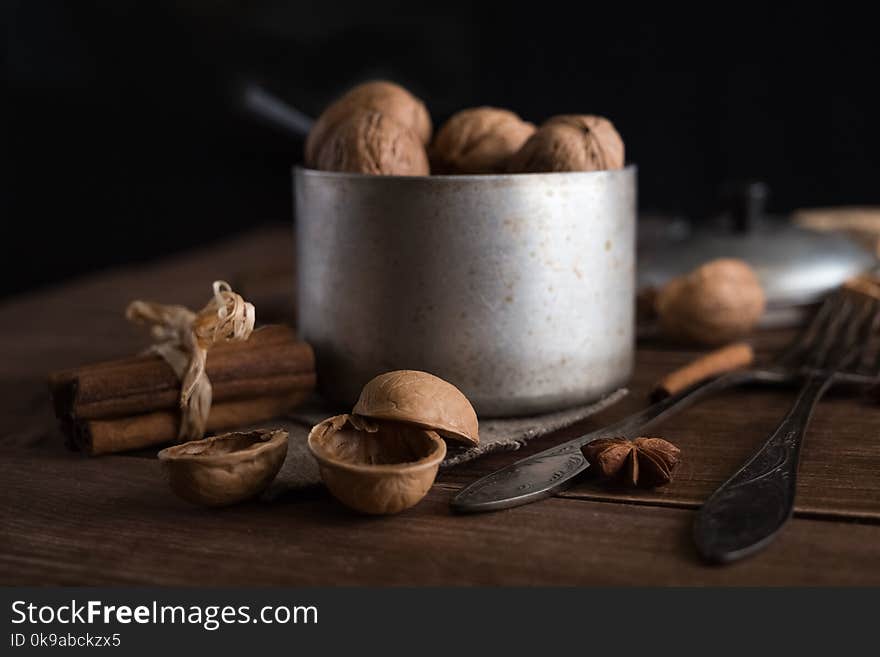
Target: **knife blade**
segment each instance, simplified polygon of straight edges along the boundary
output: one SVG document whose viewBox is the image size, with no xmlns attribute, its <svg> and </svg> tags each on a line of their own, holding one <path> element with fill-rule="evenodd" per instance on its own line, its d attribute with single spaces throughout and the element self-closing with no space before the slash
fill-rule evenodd
<svg viewBox="0 0 880 657">
<path fill-rule="evenodd" d="M 778 372 L 744 370 L 729 373 L 703 382 L 634 413 L 618 422 L 586 434 L 518 461 L 481 478 L 467 486 L 454 496 L 450 503 L 453 510 L 466 513 L 492 511 L 523 505 L 551 496 L 569 486 L 576 476 L 588 468 L 589 464 L 580 449 L 593 440 L 604 437 L 621 437 L 631 439 L 638 437 L 638 432 L 651 423 L 659 421 L 705 395 L 755 380 L 782 379 Z"/>
<path fill-rule="evenodd" d="M 465 487 L 452 498 L 450 505 L 454 511 L 466 513 L 493 511 L 523 505 L 549 497 L 569 486 L 589 465 L 580 449 L 593 440 L 605 437 L 618 437 L 634 439 L 648 426 L 666 418 L 704 397 L 734 387 L 753 383 L 788 384 L 798 381 L 810 374 L 810 370 L 799 371 L 768 368 L 735 371 L 702 381 L 689 388 L 630 415 L 618 422 L 586 434 L 518 461 L 487 475 Z M 863 384 L 872 380 L 863 375 L 849 374 L 837 374 L 834 380 L 847 383 Z"/>
</svg>

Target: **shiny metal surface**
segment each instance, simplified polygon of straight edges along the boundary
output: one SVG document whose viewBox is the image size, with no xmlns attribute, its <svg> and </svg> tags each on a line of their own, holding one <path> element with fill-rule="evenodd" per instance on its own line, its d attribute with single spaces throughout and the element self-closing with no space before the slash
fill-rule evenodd
<svg viewBox="0 0 880 657">
<path fill-rule="evenodd" d="M 483 416 L 527 415 L 590 401 L 625 383 L 631 374 L 634 349 L 636 170 L 632 166 L 620 171 L 480 176 L 382 177 L 294 169 L 298 280 L 298 313 L 301 335 L 315 347 L 320 388 L 327 397 L 344 404 L 353 404 L 363 384 L 382 371 L 405 368 L 427 370 L 459 386 Z"/>
<path fill-rule="evenodd" d="M 654 248 L 646 247 L 640 255 L 638 278 L 638 288 L 661 286 L 673 277 L 683 274 L 712 259 L 726 257 L 743 259 L 754 267 L 767 296 L 768 308 L 765 324 L 777 325 L 791 323 L 785 319 L 789 317 L 796 323 L 801 319 L 800 315 L 785 312 L 790 309 L 816 303 L 846 280 L 874 266 L 877 260 L 871 253 L 845 235 L 810 231 L 781 220 L 767 222 L 749 233 L 697 232 L 682 241 L 671 241 Z"/>
</svg>

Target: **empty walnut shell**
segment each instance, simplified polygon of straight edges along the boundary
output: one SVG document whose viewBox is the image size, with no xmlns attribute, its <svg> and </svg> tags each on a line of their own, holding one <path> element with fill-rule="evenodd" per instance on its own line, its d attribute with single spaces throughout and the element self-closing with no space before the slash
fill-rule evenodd
<svg viewBox="0 0 880 657">
<path fill-rule="evenodd" d="M 477 107 L 463 110 L 455 114 L 446 121 L 437 133 L 430 152 L 431 157 L 432 173 L 449 174 L 484 174 L 505 172 L 511 157 L 535 131 L 535 125 L 522 120 L 515 112 L 491 107 Z"/>
<path fill-rule="evenodd" d="M 346 118 L 326 140 L 317 156 L 317 168 L 321 170 L 378 175 L 391 175 L 412 176 L 429 174 L 429 166 L 425 148 L 415 135 L 407 128 L 378 112 L 370 111 L 358 111 Z"/>
<path fill-rule="evenodd" d="M 620 136 L 610 121 L 602 117 L 590 115 L 562 115 L 550 118 L 529 138 L 518 152 L 511 157 L 508 170 L 513 173 L 577 171 L 591 171 L 623 168 L 625 161 L 624 145 Z"/>
<path fill-rule="evenodd" d="M 665 334 L 672 338 L 712 345 L 723 344 L 740 338 L 749 333 L 759 321 L 765 309 L 765 296 L 758 277 L 747 263 L 734 259 L 719 259 L 704 264 L 688 274 L 674 279 L 662 288 L 656 298 L 656 309 L 660 324 Z"/>
<path fill-rule="evenodd" d="M 439 465 L 446 453 L 446 444 L 436 432 L 397 422 L 377 422 L 347 415 L 340 415 L 328 419 L 312 428 L 308 438 L 309 449 L 317 461 L 323 482 L 334 496 L 346 506 L 368 514 L 393 514 L 413 506 L 423 498 L 434 482 Z"/>
<path fill-rule="evenodd" d="M 377 111 L 411 131 L 423 146 L 430 141 L 432 129 L 430 116 L 423 102 L 398 85 L 387 81 L 380 81 L 367 82 L 354 87 L 326 108 L 315 123 L 308 136 L 305 147 L 305 162 L 307 167 L 318 168 L 318 156 L 329 136 L 334 133 L 338 126 L 352 114 L 358 111 Z"/>
<path fill-rule="evenodd" d="M 264 490 L 276 476 L 285 459 L 287 452 L 288 432 L 281 430 L 260 430 L 242 433 L 230 433 L 188 442 L 163 449 L 157 456 L 163 462 L 172 490 L 180 497 L 192 503 L 211 507 L 224 506 L 250 499 Z"/>
<path fill-rule="evenodd" d="M 365 417 L 406 423 L 435 431 L 444 438 L 474 445 L 479 443 L 478 419 L 472 405 L 460 390 L 445 380 L 425 372 L 413 370 L 396 370 L 379 375 L 365 385 L 352 413 Z"/>
</svg>

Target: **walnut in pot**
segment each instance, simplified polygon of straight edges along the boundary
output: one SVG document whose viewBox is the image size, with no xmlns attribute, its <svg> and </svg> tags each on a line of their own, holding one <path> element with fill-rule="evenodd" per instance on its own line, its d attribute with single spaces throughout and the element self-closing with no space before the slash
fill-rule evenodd
<svg viewBox="0 0 880 657">
<path fill-rule="evenodd" d="M 407 128 L 381 113 L 373 111 L 357 111 L 341 123 L 324 143 L 317 156 L 317 168 L 322 170 L 380 175 L 399 175 L 406 176 L 429 175 L 429 168 L 426 151 L 418 138 Z"/>
<path fill-rule="evenodd" d="M 557 172 L 571 171 L 591 171 L 623 168 L 625 154 L 623 141 L 611 122 L 603 117 L 591 115 L 562 115 L 550 118 L 533 134 L 510 160 L 508 170 L 513 173 Z"/>
<path fill-rule="evenodd" d="M 387 81 L 369 81 L 353 88 L 326 108 L 315 123 L 308 136 L 305 147 L 305 163 L 308 167 L 319 168 L 318 157 L 325 143 L 341 124 L 353 114 L 362 111 L 375 111 L 383 114 L 390 119 L 409 129 L 424 146 L 430 141 L 432 129 L 430 116 L 423 102 L 398 85 Z"/>
<path fill-rule="evenodd" d="M 763 314 L 766 302 L 762 287 L 755 273 L 747 263 L 734 259 L 719 259 L 704 264 L 688 274 L 674 279 L 665 285 L 656 297 L 656 308 L 660 324 L 665 334 L 674 338 L 710 345 L 722 344 L 739 338 L 749 333 L 756 325 Z"/>
<path fill-rule="evenodd" d="M 535 131 L 535 125 L 522 120 L 515 112 L 492 107 L 476 107 L 457 112 L 445 122 L 436 135 L 430 151 L 433 173 L 464 174 L 479 174 L 498 173 L 506 171 L 509 159 Z"/>
</svg>

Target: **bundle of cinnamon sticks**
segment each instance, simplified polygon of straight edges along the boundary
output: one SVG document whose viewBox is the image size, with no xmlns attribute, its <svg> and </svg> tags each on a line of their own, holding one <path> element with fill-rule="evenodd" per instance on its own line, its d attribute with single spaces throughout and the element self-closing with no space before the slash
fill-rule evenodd
<svg viewBox="0 0 880 657">
<path fill-rule="evenodd" d="M 180 419 L 179 401 L 181 383 L 169 365 L 158 355 L 150 354 L 85 366 L 51 374 L 48 381 L 55 411 L 70 445 L 94 456 L 143 448 L 169 442 L 177 437 Z M 314 356 L 310 345 L 298 340 L 292 328 L 279 325 L 269 325 L 254 331 L 247 341 L 218 345 L 210 351 L 206 371 L 213 388 L 213 401 L 207 423 L 207 431 L 214 432 L 237 428 L 280 416 L 307 398 L 315 388 Z"/>
</svg>

